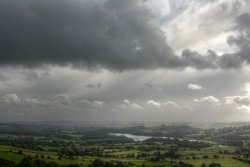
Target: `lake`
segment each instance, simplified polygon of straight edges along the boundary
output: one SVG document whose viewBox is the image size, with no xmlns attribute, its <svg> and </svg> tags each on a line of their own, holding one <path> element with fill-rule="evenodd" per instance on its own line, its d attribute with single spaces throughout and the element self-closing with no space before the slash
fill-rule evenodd
<svg viewBox="0 0 250 167">
<path fill-rule="evenodd" d="M 110 135 L 115 136 L 122 136 L 126 137 L 130 139 L 133 139 L 135 141 L 144 141 L 153 137 L 153 136 L 149 136 L 135 135 L 129 134 L 115 133 L 110 133 Z M 173 140 L 175 138 L 169 137 L 154 137 L 154 138 L 164 138 Z"/>
<path fill-rule="evenodd" d="M 126 137 L 130 139 L 133 139 L 135 141 L 144 141 L 148 139 L 152 138 L 152 136 L 143 136 L 139 135 L 141 136 L 137 135 L 128 134 L 114 133 L 110 133 L 110 135 L 115 136 L 122 136 Z"/>
<path fill-rule="evenodd" d="M 133 139 L 135 141 L 144 141 L 153 137 L 153 136 L 149 136 L 135 135 L 130 134 L 116 133 L 109 133 L 109 135 L 114 136 L 122 136 L 126 137 L 130 139 Z M 206 143 L 215 144 L 215 143 L 211 141 L 199 140 L 194 139 L 190 139 L 187 141 L 191 142 Z M 170 137 L 154 137 L 154 138 L 162 138 L 174 140 L 174 138 Z M 182 140 L 184 139 L 180 139 L 178 140 Z"/>
</svg>

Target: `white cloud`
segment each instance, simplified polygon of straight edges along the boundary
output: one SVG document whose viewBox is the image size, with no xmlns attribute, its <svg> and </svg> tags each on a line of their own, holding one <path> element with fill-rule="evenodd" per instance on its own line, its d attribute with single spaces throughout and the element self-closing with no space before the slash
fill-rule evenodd
<svg viewBox="0 0 250 167">
<path fill-rule="evenodd" d="M 180 108 L 181 106 L 178 104 L 172 101 L 168 101 L 162 104 L 165 106 L 167 106 L 176 108 Z"/>
<path fill-rule="evenodd" d="M 242 105 L 235 107 L 240 111 L 246 112 L 250 112 L 250 106 Z"/>
<path fill-rule="evenodd" d="M 194 109 L 192 107 L 178 104 L 178 103 L 171 101 L 166 101 L 168 102 L 164 102 L 163 105 L 163 106 L 173 109 L 178 109 L 185 110 L 194 111 Z"/>
<path fill-rule="evenodd" d="M 244 85 L 245 89 L 245 93 L 248 95 L 250 95 L 250 83 L 247 83 Z"/>
<path fill-rule="evenodd" d="M 227 37 L 232 34 L 234 34 L 233 28 L 235 19 L 239 14 L 249 11 L 250 4 L 246 1 L 242 0 L 218 0 L 214 1 L 208 1 L 205 3 L 199 3 L 202 1 L 195 1 L 189 2 L 185 9 L 181 12 L 173 19 L 161 28 L 166 32 L 166 36 L 171 46 L 179 53 L 184 49 L 188 48 L 194 50 L 201 52 L 204 52 L 208 49 L 214 50 L 220 53 L 232 52 L 232 49 L 228 46 L 227 41 Z"/>
<path fill-rule="evenodd" d="M 131 105 L 130 103 L 130 107 L 133 109 L 135 109 L 140 110 L 144 108 L 145 107 L 143 107 L 140 105 L 136 103 L 132 103 Z"/>
<path fill-rule="evenodd" d="M 106 102 L 100 101 L 93 101 L 93 103 L 92 104 L 96 107 L 102 107 L 105 103 Z"/>
<path fill-rule="evenodd" d="M 120 105 L 117 107 L 124 109 L 140 110 L 144 109 L 144 107 L 136 103 L 132 103 L 128 100 L 126 98 L 123 102 L 125 103 Z"/>
<path fill-rule="evenodd" d="M 244 95 L 231 96 L 227 96 L 223 99 L 225 99 L 225 104 L 230 105 L 236 105 L 236 109 L 240 111 L 243 111 L 250 112 L 250 83 L 246 83 L 245 85 L 244 83 L 244 93 L 245 91 Z"/>
<path fill-rule="evenodd" d="M 129 100 L 125 99 L 124 98 L 124 103 L 129 104 L 131 103 Z"/>
<path fill-rule="evenodd" d="M 21 100 L 16 94 L 12 93 L 14 94 L 10 94 L 4 95 L 3 100 L 4 102 L 9 103 L 17 103 L 15 104 L 21 103 Z"/>
<path fill-rule="evenodd" d="M 188 87 L 190 90 L 203 90 L 206 89 L 202 87 L 202 86 L 194 84 L 189 84 Z"/>
<path fill-rule="evenodd" d="M 94 100 L 95 101 L 91 101 L 84 99 L 80 99 L 80 100 L 78 99 L 76 99 L 71 101 L 74 101 L 73 105 L 76 107 L 78 106 L 79 107 L 80 105 L 80 108 L 99 108 L 104 106 L 106 102 L 102 101 Z"/>
<path fill-rule="evenodd" d="M 194 99 L 195 102 L 207 102 L 212 103 L 218 105 L 220 105 L 220 100 L 217 98 L 213 96 L 209 96 L 201 98 L 197 99 Z"/>
<path fill-rule="evenodd" d="M 225 104 L 235 104 L 246 105 L 250 105 L 250 96 L 228 96 L 226 97 L 225 98 Z"/>
<path fill-rule="evenodd" d="M 152 11 L 156 16 L 156 17 L 160 17 L 160 18 L 165 16 L 169 14 L 170 14 L 171 11 L 170 4 L 169 0 L 148 0 L 147 3 L 147 4 Z"/>
<path fill-rule="evenodd" d="M 136 103 L 133 103 L 127 99 L 125 99 L 122 101 L 126 104 L 122 104 L 118 106 L 121 108 L 126 109 L 139 110 L 144 109 L 144 107 Z"/>
<path fill-rule="evenodd" d="M 149 100 L 147 103 L 147 104 L 152 105 L 158 107 L 162 106 L 161 105 L 161 103 L 159 102 L 157 102 L 153 100 Z"/>
</svg>

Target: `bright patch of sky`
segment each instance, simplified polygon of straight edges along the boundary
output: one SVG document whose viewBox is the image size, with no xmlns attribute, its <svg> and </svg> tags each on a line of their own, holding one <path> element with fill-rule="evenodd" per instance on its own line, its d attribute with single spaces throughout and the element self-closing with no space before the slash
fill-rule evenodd
<svg viewBox="0 0 250 167">
<path fill-rule="evenodd" d="M 234 52 L 233 48 L 227 44 L 227 40 L 228 36 L 236 34 L 233 30 L 235 25 L 234 24 L 235 18 L 240 14 L 247 10 L 250 4 L 245 3 L 244 0 L 216 0 L 218 1 L 210 0 L 156 0 L 148 0 L 147 2 L 156 17 L 157 23 L 162 29 L 166 33 L 167 42 L 174 50 L 176 54 L 180 55 L 183 49 L 189 49 L 203 53 L 207 52 L 207 50 L 214 50 L 217 54 L 221 55 L 224 53 L 230 53 Z M 239 4 L 245 4 L 245 6 Z"/>
</svg>

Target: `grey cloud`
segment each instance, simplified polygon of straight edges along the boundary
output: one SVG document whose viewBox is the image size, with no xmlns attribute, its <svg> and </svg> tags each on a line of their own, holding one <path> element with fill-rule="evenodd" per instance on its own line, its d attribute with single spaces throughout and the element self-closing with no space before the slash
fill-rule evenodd
<svg viewBox="0 0 250 167">
<path fill-rule="evenodd" d="M 248 30 L 249 32 L 250 24 L 250 13 L 245 13 L 241 14 L 240 16 L 238 16 L 237 20 L 238 24 L 238 28 L 244 30 Z"/>
<path fill-rule="evenodd" d="M 89 88 L 95 88 L 95 85 L 93 84 L 87 84 L 86 87 Z"/>
<path fill-rule="evenodd" d="M 248 21 L 249 15 L 245 14 L 237 18 L 235 30 L 238 31 L 238 35 L 228 38 L 228 43 L 237 49 L 235 53 L 225 54 L 221 56 L 212 51 L 204 54 L 189 50 L 185 50 L 181 56 L 174 56 L 171 50 L 171 61 L 173 56 L 175 61 L 169 62 L 168 47 L 164 49 L 166 45 L 164 35 L 161 31 L 153 22 L 153 18 L 149 12 L 140 2 L 129 0 L 123 2 L 119 0 L 115 1 L 107 0 L 99 1 L 75 0 L 69 1 L 63 0 L 55 7 L 58 0 L 48 1 L 34 0 L 12 1 L 2 0 L 0 4 L 0 13 L 8 13 L 9 21 L 6 16 L 0 15 L 0 23 L 7 23 L 1 24 L 0 31 L 0 59 L 0 65 L 19 65 L 31 67 L 39 67 L 44 64 L 59 65 L 51 68 L 47 73 L 38 69 L 2 67 L 0 78 L 4 83 L 0 83 L 0 120 L 37 120 L 95 120 L 161 120 L 165 121 L 182 120 L 187 121 L 194 120 L 203 121 L 244 120 L 250 117 L 246 113 L 241 113 L 233 107 L 249 107 L 249 98 L 232 96 L 242 94 L 242 83 L 249 82 L 249 68 L 243 68 L 240 72 L 236 70 L 223 70 L 219 69 L 241 68 L 242 63 L 248 63 L 248 36 L 249 26 Z M 68 67 L 60 67 L 71 63 L 76 67 L 102 67 L 117 71 L 128 70 L 121 73 L 105 70 L 90 71 Z M 131 71 L 127 69 L 151 69 L 159 67 L 166 68 L 181 68 L 190 67 L 198 69 L 216 69 L 218 70 L 195 70 L 189 69 L 181 71 L 160 69 L 156 70 L 141 70 Z M 186 86 L 191 83 L 200 84 L 206 91 L 190 91 Z M 231 97 L 232 105 L 224 105 L 224 97 Z M 141 20 L 136 18 L 136 12 L 145 12 Z M 162 53 L 159 59 L 160 63 L 156 61 L 158 53 Z M 21 118 L 17 115 L 21 112 L 26 115 Z M 91 85 L 94 89 L 86 89 L 87 84 Z M 81 18 L 85 24 L 79 24 Z M 140 40 L 133 43 L 134 38 Z M 132 7 L 128 4 L 137 4 Z M 8 21 L 14 26 L 10 27 Z M 11 85 L 11 87 L 4 86 L 6 84 Z M 28 30 L 32 31 L 27 36 Z M 141 30 L 135 29 L 141 26 Z M 161 41 L 159 47 L 157 41 Z M 4 57 L 3 53 L 9 56 Z M 26 15 L 30 17 L 24 19 Z M 82 8 L 80 4 L 84 4 Z M 152 52 L 148 52 L 151 48 Z"/>
<path fill-rule="evenodd" d="M 60 94 L 53 96 L 55 97 L 40 98 L 32 97 L 18 96 L 17 94 L 13 93 L 11 94 L 7 94 L 2 97 L 0 101 L 1 102 L 7 104 L 11 106 L 14 104 L 19 106 L 22 107 L 35 107 L 39 106 L 44 108 L 49 107 L 56 107 L 53 109 L 58 109 L 58 107 L 69 107 L 77 109 L 84 107 L 84 109 L 97 108 L 99 108 L 105 105 L 106 104 L 104 101 L 100 101 L 96 100 L 92 101 L 84 99 L 81 99 L 77 97 L 73 97 L 67 94 Z"/>
<path fill-rule="evenodd" d="M 37 80 L 39 78 L 39 74 L 35 71 L 24 71 L 23 74 L 26 80 L 30 81 Z"/>
<path fill-rule="evenodd" d="M 72 102 L 70 98 L 67 94 L 59 94 L 61 95 L 56 95 L 54 99 L 54 102 L 57 103 L 64 105 L 71 105 L 72 103 Z"/>
<path fill-rule="evenodd" d="M 243 96 L 231 96 L 225 97 L 225 103 L 228 104 L 232 104 L 236 103 L 234 104 L 246 105 L 250 105 L 250 96 L 246 96 L 247 95 Z"/>
<path fill-rule="evenodd" d="M 149 88 L 154 88 L 154 86 L 150 83 L 145 83 L 144 85 Z"/>
<path fill-rule="evenodd" d="M 42 77 L 45 77 L 50 75 L 49 71 L 43 70 L 45 69 L 39 70 L 33 70 L 23 69 L 25 70 L 21 70 L 22 78 L 25 80 L 29 81 L 33 81 L 37 80 Z"/>
<path fill-rule="evenodd" d="M 102 83 L 97 83 L 97 87 L 99 88 L 102 87 Z"/>
<path fill-rule="evenodd" d="M 249 82 L 249 71 L 242 71 L 240 75 L 236 70 L 228 71 L 221 70 L 215 71 L 210 70 L 200 71 L 192 70 L 192 73 L 188 70 L 183 72 L 162 70 L 146 71 L 142 70 L 136 71 L 129 71 L 121 73 L 115 73 L 108 71 L 102 81 L 106 84 L 100 89 L 83 89 L 86 87 L 85 83 L 97 83 L 104 74 L 91 71 L 80 71 L 69 68 L 66 69 L 57 69 L 50 72 L 51 77 L 43 77 L 37 82 L 26 82 L 20 77 L 15 77 L 16 78 L 12 88 L 8 90 L 4 87 L 0 87 L 2 99 L 7 94 L 15 93 L 21 101 L 20 103 L 8 103 L 1 101 L 0 109 L 1 109 L 0 120 L 7 120 L 6 112 L 9 120 L 20 120 L 19 113 L 24 113 L 21 119 L 30 120 L 61 120 L 84 120 L 88 121 L 107 120 L 113 120 L 117 118 L 121 120 L 157 120 L 169 121 L 178 120 L 191 121 L 194 119 L 200 121 L 228 120 L 228 116 L 233 117 L 233 120 L 243 120 L 238 117 L 244 117 L 244 113 L 240 112 L 230 105 L 224 105 L 223 97 L 235 95 L 242 93 L 242 83 Z M 163 88 L 162 92 L 145 91 L 144 83 L 152 80 L 153 84 Z M 207 97 L 208 93 L 221 100 L 221 106 L 204 99 L 199 103 L 192 100 Z M 206 88 L 206 91 L 191 91 L 186 88 L 189 83 L 198 83 Z M 52 87 L 62 87 L 61 92 L 51 92 L 53 91 L 43 92 L 48 88 Z M 18 74 L 13 74 L 8 76 L 12 78 Z M 160 108 L 152 104 L 160 104 Z M 27 87 L 24 90 L 22 83 Z M 126 98 L 128 103 L 122 101 Z M 40 90 L 34 85 L 39 85 Z M 21 77 L 23 73 L 19 70 Z M 137 78 L 137 82 L 130 82 L 136 80 Z M 42 80 L 50 80 L 45 82 Z M 152 98 L 152 101 L 147 104 Z M 105 102 L 104 104 L 99 102 Z"/>
<path fill-rule="evenodd" d="M 30 98 L 24 98 L 23 102 L 24 101 L 27 105 L 33 105 L 48 106 L 50 103 L 50 101 L 44 99 Z"/>
<path fill-rule="evenodd" d="M 162 91 L 162 88 L 156 86 L 151 83 L 148 82 L 144 84 L 146 87 L 154 91 Z"/>
<path fill-rule="evenodd" d="M 89 88 L 98 88 L 102 87 L 102 83 L 93 84 L 91 83 L 92 84 L 87 84 L 86 87 Z"/>
<path fill-rule="evenodd" d="M 250 63 L 250 54 L 249 56 L 250 50 L 250 13 L 245 13 L 237 17 L 237 24 L 236 29 L 239 32 L 237 36 L 232 36 L 228 38 L 228 40 L 229 44 L 234 45 L 238 47 L 239 51 L 236 56 L 240 57 L 242 60 L 243 61 L 247 61 L 245 62 Z"/>
<path fill-rule="evenodd" d="M 70 1 L 66 0 L 56 0 L 52 1 L 46 0 L 26 0 L 21 2 L 17 0 L 10 1 L 4 0 L 0 2 L 0 20 L 1 24 L 0 33 L 1 37 L 0 42 L 0 46 L 1 65 L 17 65 L 33 67 L 46 64 L 65 65 L 71 64 L 75 66 L 93 68 L 102 67 L 110 69 L 120 70 L 129 69 L 167 67 L 172 68 L 179 66 L 180 62 L 173 53 L 170 47 L 166 45 L 166 40 L 163 33 L 157 25 L 155 25 L 153 16 L 147 8 L 140 1 L 132 0 L 122 1 L 124 0 L 106 0 L 102 1 L 92 0 L 85 0 L 81 1 L 75 0 Z"/>
<path fill-rule="evenodd" d="M 9 79 L 6 75 L 2 74 L 0 74 L 0 81 L 3 82 L 10 80 Z"/>
<path fill-rule="evenodd" d="M 220 58 L 219 56 L 217 62 L 219 67 L 223 69 L 237 69 L 241 68 L 244 62 L 238 54 L 223 54 Z"/>
<path fill-rule="evenodd" d="M 181 60 L 183 60 L 185 64 L 185 66 L 189 66 L 200 69 L 209 68 L 234 69 L 241 68 L 245 63 L 249 64 L 250 62 L 250 54 L 249 56 L 250 50 L 250 13 L 244 13 L 236 17 L 236 20 L 235 25 L 236 23 L 235 31 L 236 29 L 238 35 L 233 36 L 229 36 L 227 40 L 228 44 L 232 46 L 235 46 L 239 49 L 234 53 L 226 53 L 220 56 L 218 55 L 214 52 L 210 50 L 209 49 L 207 55 L 202 55 L 197 52 L 192 51 L 187 49 L 188 50 L 184 50 L 181 56 Z"/>
<path fill-rule="evenodd" d="M 5 66 L 10 66 L 14 65 L 30 67 L 35 67 L 45 65 L 72 65 L 75 67 L 86 67 L 90 69 L 97 68 L 105 68 L 119 71 L 131 69 L 179 68 L 191 67 L 200 69 L 213 68 L 239 68 L 244 60 L 250 62 L 248 54 L 249 48 L 249 42 L 240 52 L 240 57 L 236 54 L 219 56 L 210 50 L 206 56 L 189 50 L 184 50 L 180 57 L 175 55 L 172 50 L 166 43 L 166 39 L 163 32 L 155 22 L 153 14 L 151 12 L 142 1 L 132 0 L 105 0 L 101 1 L 93 0 L 74 0 L 70 1 L 66 0 L 25 0 L 21 2 L 17 0 L 4 0 L 0 2 L 0 33 L 1 37 L 0 42 L 0 65 Z M 244 14 L 237 19 L 241 31 L 249 28 L 248 20 L 249 14 Z M 238 43 L 235 38 L 234 43 Z"/>
<path fill-rule="evenodd" d="M 243 51 L 241 50 L 240 52 L 229 54 L 227 53 L 220 56 L 218 55 L 214 52 L 210 50 L 208 51 L 206 55 L 203 55 L 197 52 L 189 50 L 185 49 L 187 50 L 184 50 L 181 57 L 184 62 L 186 65 L 187 68 L 189 66 L 198 69 L 238 69 L 242 67 L 242 66 L 245 62 L 244 58 L 241 52 Z M 247 53 L 245 54 L 248 59 L 249 55 L 249 54 Z"/>
<path fill-rule="evenodd" d="M 214 52 L 210 51 L 208 51 L 208 54 L 204 56 L 196 52 L 187 49 L 182 52 L 182 57 L 181 57 L 184 62 L 185 64 L 186 62 L 186 66 L 189 66 L 200 69 L 209 68 L 216 68 L 217 66 L 214 60 L 216 60 L 217 56 Z"/>
</svg>

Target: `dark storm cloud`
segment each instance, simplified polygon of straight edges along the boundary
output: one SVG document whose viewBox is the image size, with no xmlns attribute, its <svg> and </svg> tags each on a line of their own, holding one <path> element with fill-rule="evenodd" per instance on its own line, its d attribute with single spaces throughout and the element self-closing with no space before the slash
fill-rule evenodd
<svg viewBox="0 0 250 167">
<path fill-rule="evenodd" d="M 46 64 L 50 64 L 63 65 L 72 64 L 76 66 L 101 67 L 118 70 L 138 68 L 143 68 L 172 67 L 179 66 L 179 62 L 177 57 L 173 55 L 171 48 L 166 45 L 166 41 L 163 33 L 154 23 L 152 14 L 143 6 L 142 2 L 135 0 L 107 0 L 103 1 L 87 0 L 59 0 L 25 0 L 21 1 L 17 0 L 4 0 L 0 2 L 0 21 L 1 25 L 0 30 L 0 53 L 2 65 L 15 65 L 34 66 Z"/>
<path fill-rule="evenodd" d="M 243 64 L 244 60 L 237 54 L 239 53 L 226 54 L 220 55 L 222 56 L 217 55 L 214 51 L 210 50 L 207 51 L 207 54 L 204 55 L 199 53 L 195 51 L 192 51 L 188 49 L 186 49 L 182 52 L 181 59 L 185 65 L 185 67 L 192 67 L 198 69 L 219 69 L 217 68 L 224 69 L 234 69 L 241 68 Z"/>
<path fill-rule="evenodd" d="M 228 38 L 228 40 L 229 44 L 234 45 L 238 47 L 239 51 L 236 56 L 240 57 L 243 60 L 241 61 L 246 61 L 246 63 L 250 63 L 250 13 L 245 13 L 237 17 L 237 25 L 236 29 L 238 30 L 238 35 L 236 36 L 232 36 Z"/>
<path fill-rule="evenodd" d="M 133 0 L 74 0 L 2 0 L 0 3 L 0 65 L 4 66 L 13 65 L 33 67 L 44 65 L 71 65 L 78 67 L 98 68 L 100 67 L 118 71 L 130 69 L 180 68 L 191 67 L 200 69 L 209 68 L 238 68 L 245 59 L 249 62 L 249 46 L 243 48 L 239 54 L 229 55 L 224 55 L 220 57 L 210 50 L 206 56 L 187 50 L 184 51 L 181 57 L 174 55 L 173 51 L 166 43 L 165 35 L 160 28 L 155 22 L 154 17 L 143 1 Z M 243 25 L 249 29 L 248 16 L 243 16 L 238 19 L 240 26 Z"/>
<path fill-rule="evenodd" d="M 248 30 L 249 33 L 250 23 L 250 13 L 245 13 L 241 15 L 237 18 L 238 26 L 238 28 L 244 30 Z"/>
<path fill-rule="evenodd" d="M 217 66 L 214 60 L 218 59 L 217 58 L 217 55 L 211 51 L 210 50 L 206 56 L 203 56 L 197 52 L 195 52 L 187 49 L 182 52 L 182 60 L 187 64 L 185 65 L 200 69 L 207 68 L 216 68 Z"/>
</svg>

